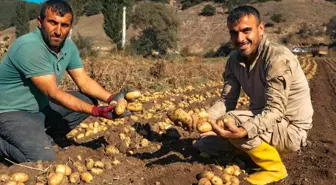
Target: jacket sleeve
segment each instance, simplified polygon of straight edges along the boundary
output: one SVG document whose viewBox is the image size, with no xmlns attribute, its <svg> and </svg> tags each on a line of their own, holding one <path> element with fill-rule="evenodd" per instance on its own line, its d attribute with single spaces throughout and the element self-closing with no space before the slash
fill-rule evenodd
<svg viewBox="0 0 336 185">
<path fill-rule="evenodd" d="M 240 93 L 241 86 L 234 74 L 232 64 L 229 59 L 226 65 L 225 70 L 223 74 L 224 83 L 221 96 L 221 99 L 215 102 L 215 103 L 208 111 L 210 118 L 211 119 L 215 120 L 222 116 L 224 116 L 227 112 L 235 109 Z"/>
<path fill-rule="evenodd" d="M 256 115 L 252 118 L 242 123 L 241 127 L 245 128 L 248 134 L 248 138 L 251 139 L 267 131 L 272 132 L 273 128 L 277 123 L 281 122 L 285 114 L 286 109 L 287 105 L 290 88 L 292 81 L 292 73 L 289 62 L 284 56 L 280 55 L 269 62 L 266 66 L 266 93 L 265 97 L 266 99 L 266 103 L 265 107 L 261 113 Z"/>
</svg>

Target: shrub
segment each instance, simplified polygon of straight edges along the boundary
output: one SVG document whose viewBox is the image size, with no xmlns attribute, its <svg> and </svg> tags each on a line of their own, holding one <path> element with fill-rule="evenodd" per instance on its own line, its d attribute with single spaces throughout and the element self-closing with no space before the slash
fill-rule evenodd
<svg viewBox="0 0 336 185">
<path fill-rule="evenodd" d="M 165 3 L 169 3 L 169 0 L 151 0 L 152 2 Z"/>
<path fill-rule="evenodd" d="M 156 34 L 154 30 L 150 28 L 143 30 L 142 34 L 136 39 L 134 38 L 131 39 L 131 47 L 132 53 L 139 55 L 146 56 L 150 55 L 151 54 L 153 49 L 158 48 L 156 41 L 157 39 Z"/>
<path fill-rule="evenodd" d="M 95 48 L 94 50 L 93 38 L 91 37 L 87 37 L 83 36 L 78 33 L 77 32 L 77 36 L 73 37 L 72 39 L 75 43 L 79 51 L 81 57 L 83 58 L 92 57 L 96 57 L 98 54 L 98 52 Z"/>
<path fill-rule="evenodd" d="M 189 8 L 198 4 L 202 2 L 202 0 L 182 0 L 181 2 L 182 6 L 182 10 Z"/>
<path fill-rule="evenodd" d="M 201 15 L 206 16 L 212 16 L 216 14 L 216 8 L 213 6 L 209 4 L 207 6 L 206 4 L 202 10 Z"/>
<path fill-rule="evenodd" d="M 327 34 L 328 34 L 330 38 L 333 43 L 336 43 L 336 16 L 335 16 L 333 17 L 332 17 L 327 25 Z"/>
<path fill-rule="evenodd" d="M 18 2 L 15 10 L 16 14 L 15 18 L 12 20 L 16 29 L 16 33 L 15 31 L 16 37 L 16 38 L 20 37 L 20 36 L 25 34 L 29 32 L 29 25 L 28 20 L 29 22 L 29 16 L 27 7 L 27 3 L 25 2 Z"/>
<path fill-rule="evenodd" d="M 155 50 L 164 55 L 167 51 L 168 48 L 172 49 L 176 48 L 178 39 L 177 35 L 177 31 L 179 23 L 176 15 L 176 11 L 168 5 L 161 3 L 147 2 L 143 2 L 136 7 L 134 11 L 134 16 L 132 17 L 132 21 L 134 29 L 142 30 L 141 35 L 137 38 L 133 38 L 131 44 L 133 49 L 136 53 L 144 56 L 150 54 L 151 50 Z"/>
<path fill-rule="evenodd" d="M 271 16 L 271 20 L 277 23 L 284 22 L 285 20 L 283 18 L 281 13 L 277 14 L 276 13 Z"/>
</svg>

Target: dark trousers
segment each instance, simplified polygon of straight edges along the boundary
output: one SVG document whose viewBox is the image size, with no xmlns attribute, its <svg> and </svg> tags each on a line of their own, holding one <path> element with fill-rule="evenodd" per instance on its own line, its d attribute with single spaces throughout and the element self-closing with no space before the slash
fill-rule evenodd
<svg viewBox="0 0 336 185">
<path fill-rule="evenodd" d="M 54 138 L 66 137 L 64 136 L 89 116 L 88 114 L 74 112 L 52 102 L 50 102 L 49 106 L 39 113 L 31 113 L 23 111 L 17 111 L 2 113 L 0 115 L 0 156 L 7 157 L 10 159 L 20 163 L 40 160 L 47 161 L 56 160 L 55 152 L 52 147 Z M 91 104 L 97 104 L 97 101 L 77 91 L 74 91 L 69 93 L 84 101 Z"/>
</svg>

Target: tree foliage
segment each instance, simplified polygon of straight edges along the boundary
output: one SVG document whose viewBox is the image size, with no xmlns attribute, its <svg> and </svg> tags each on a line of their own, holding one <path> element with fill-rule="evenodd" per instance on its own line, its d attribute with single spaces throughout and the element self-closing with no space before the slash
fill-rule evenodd
<svg viewBox="0 0 336 185">
<path fill-rule="evenodd" d="M 26 2 L 18 2 L 15 11 L 16 15 L 14 19 L 12 20 L 14 25 L 16 28 L 16 38 L 29 32 L 29 14 Z"/>
<path fill-rule="evenodd" d="M 336 16 L 332 17 L 327 25 L 327 33 L 334 44 L 335 42 L 336 44 Z"/>
<path fill-rule="evenodd" d="M 209 4 L 207 5 L 205 5 L 202 10 L 201 15 L 206 16 L 212 16 L 216 14 L 216 8 L 213 6 Z"/>
<path fill-rule="evenodd" d="M 84 6 L 86 2 L 86 0 L 68 0 L 68 2 L 72 9 L 74 14 L 73 24 L 76 24 L 78 21 L 80 16 L 83 15 L 84 11 Z"/>
<path fill-rule="evenodd" d="M 147 2 L 143 2 L 136 7 L 134 11 L 134 15 L 132 18 L 132 23 L 135 29 L 139 29 L 143 31 L 142 32 L 138 39 L 132 39 L 132 47 L 134 51 L 138 54 L 147 55 L 151 50 L 155 50 L 160 52 L 161 54 L 165 54 L 167 51 L 167 49 L 172 49 L 177 47 L 177 43 L 178 39 L 177 33 L 179 22 L 176 15 L 176 11 L 171 6 L 161 3 Z M 149 49 L 141 48 L 145 46 Z"/>
<path fill-rule="evenodd" d="M 107 37 L 108 35 L 117 46 L 119 49 L 121 45 L 122 33 L 122 23 L 123 11 L 123 7 L 126 7 L 127 12 L 126 15 L 126 23 L 128 28 L 130 22 L 129 18 L 131 17 L 132 0 L 112 0 L 114 1 L 108 0 L 102 0 L 102 4 L 103 8 L 102 7 L 102 12 L 104 16 L 104 22 L 103 27 Z"/>
<path fill-rule="evenodd" d="M 169 3 L 169 0 L 150 0 L 153 2 L 165 3 Z"/>
<path fill-rule="evenodd" d="M 97 0 L 90 0 L 84 7 L 84 12 L 86 16 L 89 16 L 98 14 L 100 11 L 101 13 L 102 7 L 101 1 Z"/>
</svg>

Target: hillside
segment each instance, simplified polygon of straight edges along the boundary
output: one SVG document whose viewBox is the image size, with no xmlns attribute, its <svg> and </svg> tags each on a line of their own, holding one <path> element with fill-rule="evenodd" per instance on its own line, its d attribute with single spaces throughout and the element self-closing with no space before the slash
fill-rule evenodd
<svg viewBox="0 0 336 185">
<path fill-rule="evenodd" d="M 17 2 L 21 0 L 0 0 L 0 5 L 1 3 L 0 10 L 0 30 L 3 28 L 8 28 L 11 24 L 11 20 L 15 15 L 15 10 Z M 36 14 L 37 11 L 38 13 L 39 8 L 39 4 L 27 2 L 28 9 L 30 9 L 30 14 Z M 36 12 L 31 12 L 34 11 Z"/>
<path fill-rule="evenodd" d="M 319 30 L 325 31 L 325 25 L 336 12 L 336 5 L 324 0 L 283 0 L 279 2 L 274 1 L 252 4 L 261 11 L 262 20 L 266 23 L 273 23 L 275 26 L 266 28 L 266 33 L 272 40 L 280 42 L 286 38 L 288 46 L 300 44 L 328 43 L 329 39 L 324 35 L 317 35 L 300 38 L 296 33 L 300 31 L 303 23 L 307 23 L 305 29 L 309 29 L 310 31 Z M 182 11 L 180 9 L 177 13 L 181 23 L 179 31 L 179 50 L 182 50 L 197 54 L 204 54 L 209 51 L 216 49 L 229 40 L 228 31 L 226 27 L 226 19 L 227 15 L 219 4 L 213 4 L 216 8 L 217 12 L 215 16 L 207 17 L 199 15 L 203 7 L 212 2 L 206 2 Z M 78 31 L 81 35 L 93 37 L 97 46 L 111 47 L 111 43 L 105 34 L 102 27 L 103 21 L 103 15 L 100 14 L 88 17 L 80 17 L 78 24 L 75 25 L 73 30 L 74 36 Z M 285 21 L 280 23 L 274 23 L 269 18 L 274 14 L 281 14 Z M 14 27 L 0 32 L 0 35 L 7 34 L 14 36 Z M 127 38 L 130 38 L 134 35 L 132 29 L 129 29 Z M 31 27 L 34 27 L 33 22 Z"/>
</svg>

